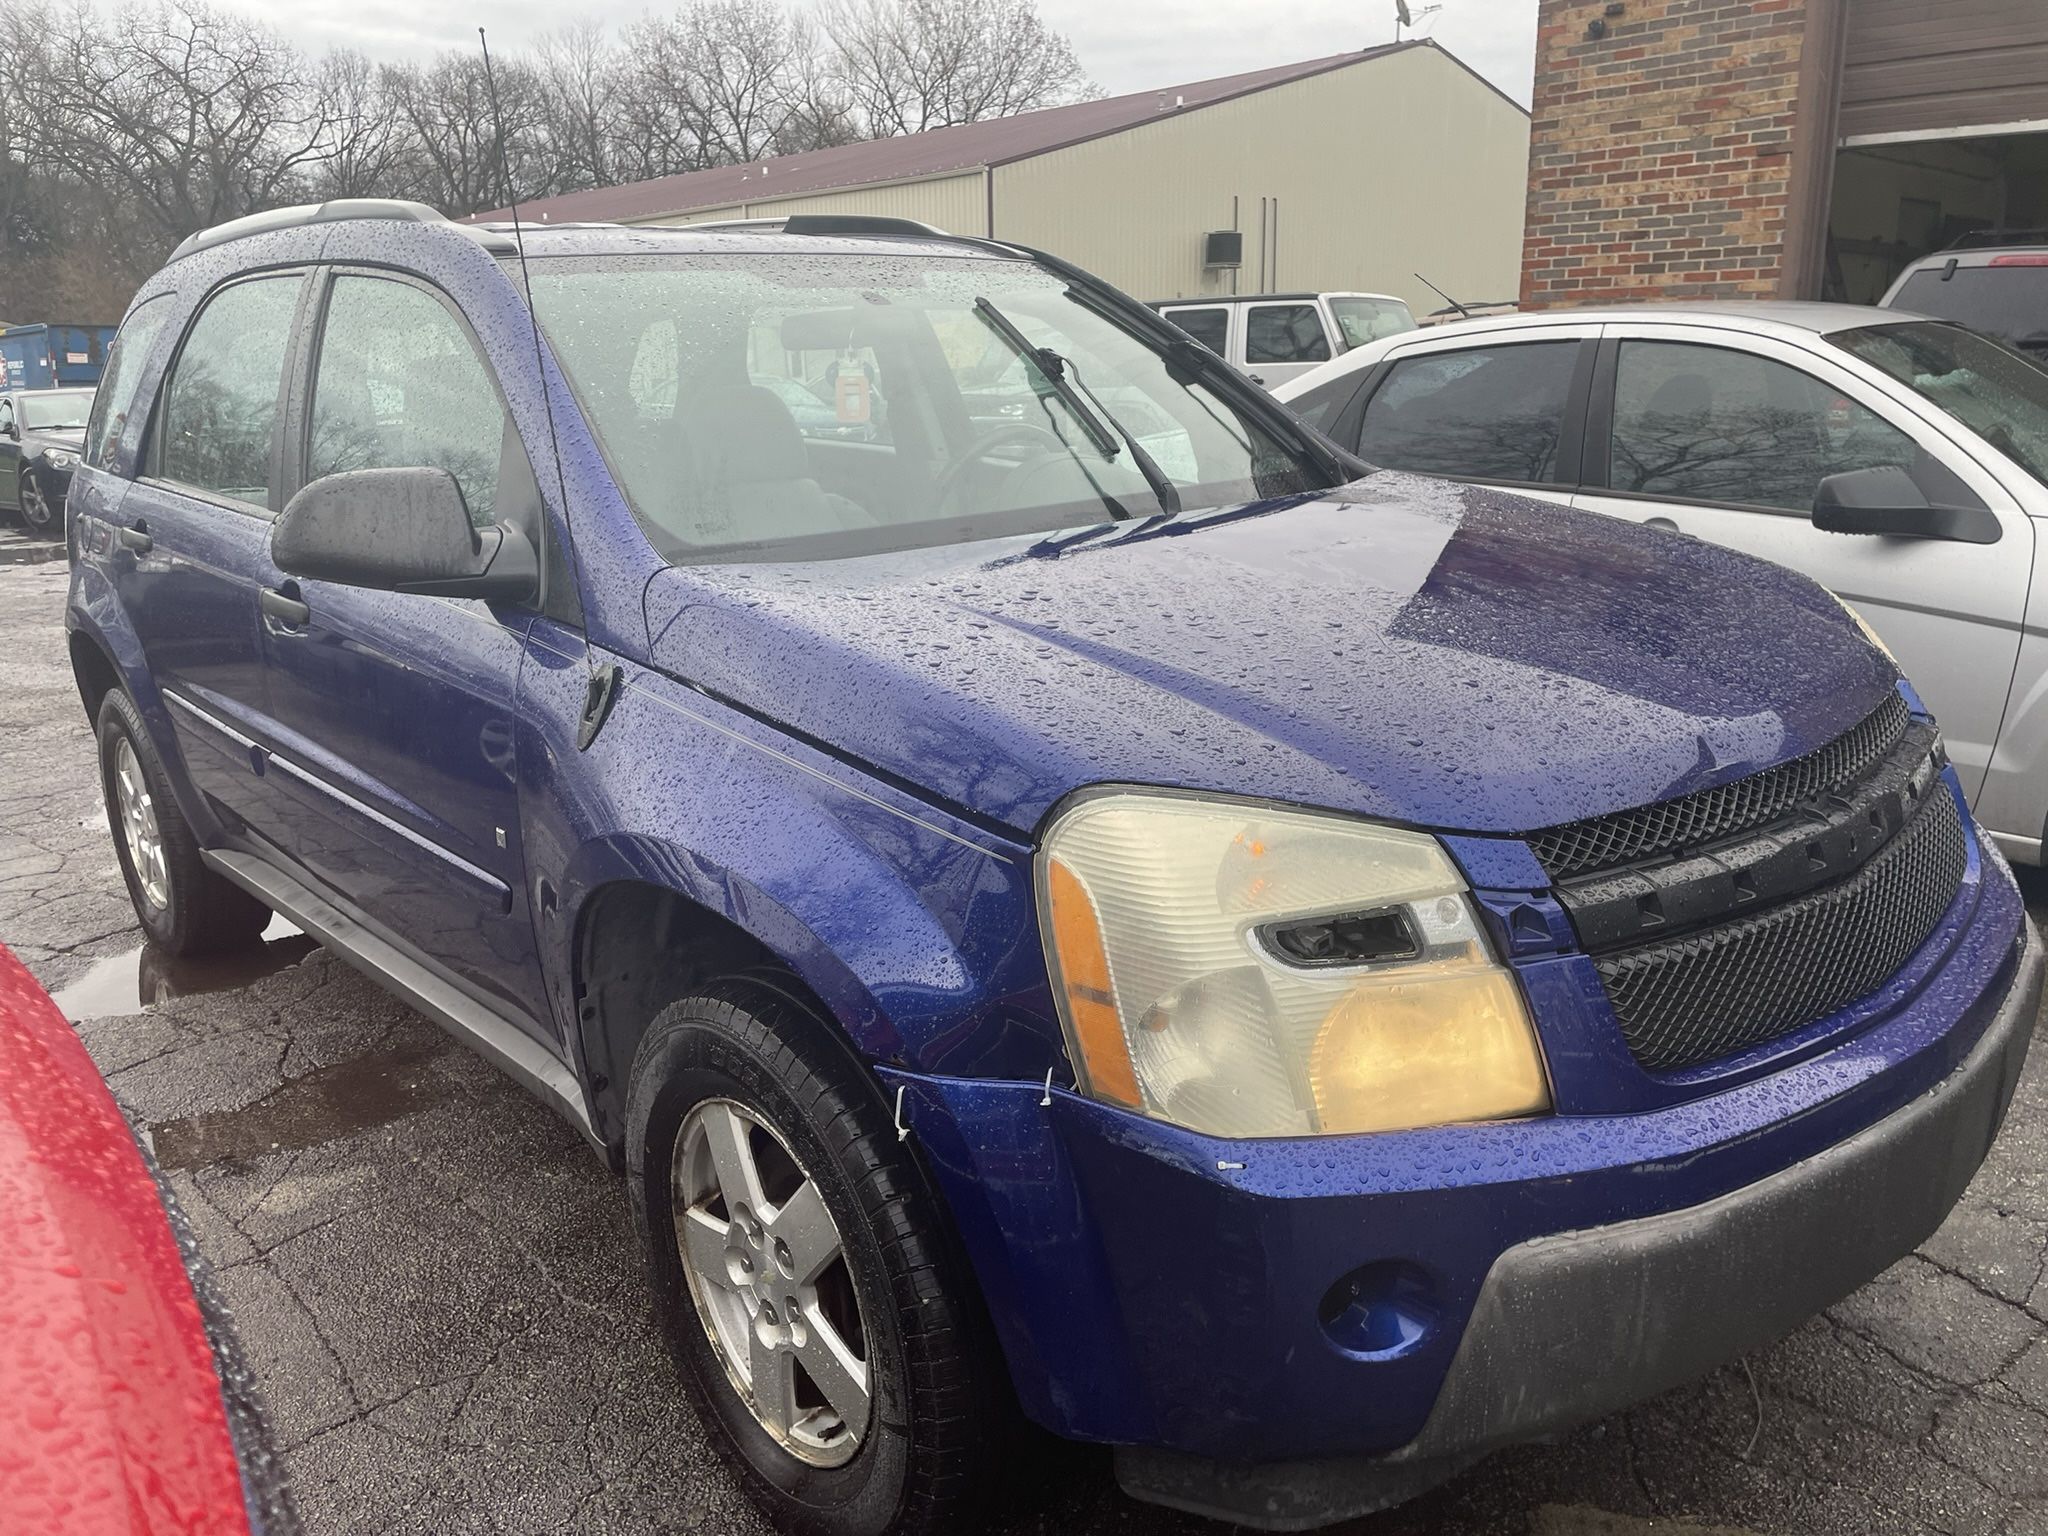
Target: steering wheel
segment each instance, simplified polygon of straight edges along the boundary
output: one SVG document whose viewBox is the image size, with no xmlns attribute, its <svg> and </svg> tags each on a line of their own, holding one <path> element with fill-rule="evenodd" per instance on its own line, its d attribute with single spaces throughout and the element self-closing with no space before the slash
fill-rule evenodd
<svg viewBox="0 0 2048 1536">
<path fill-rule="evenodd" d="M 937 484 L 936 509 L 948 510 L 970 467 L 978 465 L 993 448 L 1006 441 L 1029 439 L 1036 440 L 1053 452 L 1062 454 L 1068 451 L 1067 444 L 1049 429 L 1029 422 L 1017 421 L 1005 423 L 983 434 L 942 473 Z"/>
</svg>

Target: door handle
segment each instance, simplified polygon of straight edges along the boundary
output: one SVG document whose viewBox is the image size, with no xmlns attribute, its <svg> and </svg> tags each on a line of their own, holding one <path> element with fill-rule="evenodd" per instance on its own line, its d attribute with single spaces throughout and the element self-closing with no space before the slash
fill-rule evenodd
<svg viewBox="0 0 2048 1536">
<path fill-rule="evenodd" d="M 311 608 L 299 598 L 296 584 L 287 582 L 283 588 L 261 590 L 258 603 L 265 617 L 276 622 L 277 626 L 296 629 L 310 622 Z"/>
<path fill-rule="evenodd" d="M 1645 526 L 1652 527 L 1675 532 L 1680 531 L 1676 522 L 1668 518 L 1660 516 L 1656 516 L 1646 519 Z"/>
<path fill-rule="evenodd" d="M 137 521 L 132 528 L 120 529 L 119 540 L 124 547 L 138 554 L 150 552 L 153 548 L 153 539 L 149 534 L 146 521 Z"/>
</svg>

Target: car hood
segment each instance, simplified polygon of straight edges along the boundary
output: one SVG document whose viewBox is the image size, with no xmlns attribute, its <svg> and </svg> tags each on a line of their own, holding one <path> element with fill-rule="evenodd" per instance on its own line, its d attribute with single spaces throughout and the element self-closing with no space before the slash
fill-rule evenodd
<svg viewBox="0 0 2048 1536">
<path fill-rule="evenodd" d="M 1897 677 L 1826 590 L 1793 572 L 1696 540 L 1477 487 L 1380 471 L 1334 493 L 1095 531 L 795 565 L 736 565 L 665 570 L 646 593 L 653 660 L 663 670 L 949 805 L 1028 833 L 1063 795 L 1085 785 L 1119 781 L 1265 797 L 1448 830 L 1515 833 L 1724 783 L 1816 748 L 1865 716 Z"/>
<path fill-rule="evenodd" d="M 25 432 L 22 439 L 22 448 L 25 455 L 31 456 L 51 448 L 59 448 L 75 453 L 82 451 L 84 440 L 84 429 L 63 430 L 47 429 L 31 429 Z"/>
</svg>

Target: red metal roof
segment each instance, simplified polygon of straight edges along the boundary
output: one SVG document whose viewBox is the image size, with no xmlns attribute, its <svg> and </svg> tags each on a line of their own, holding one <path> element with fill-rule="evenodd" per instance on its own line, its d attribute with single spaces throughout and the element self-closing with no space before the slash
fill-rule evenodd
<svg viewBox="0 0 2048 1536">
<path fill-rule="evenodd" d="M 1129 129 L 1173 112 L 1199 108 L 1410 48 L 1433 46 L 1425 41 L 1409 41 L 1224 77 L 735 166 L 715 168 L 609 188 L 591 189 L 521 206 L 521 218 L 528 221 L 634 221 L 731 204 L 971 170 L 1027 158 L 1082 141 Z M 474 215 L 480 221 L 504 220 L 505 210 Z"/>
</svg>

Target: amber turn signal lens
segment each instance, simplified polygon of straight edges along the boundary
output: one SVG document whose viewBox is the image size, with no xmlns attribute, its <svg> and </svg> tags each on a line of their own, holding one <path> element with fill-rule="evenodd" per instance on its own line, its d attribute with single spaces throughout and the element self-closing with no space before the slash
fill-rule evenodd
<svg viewBox="0 0 2048 1536">
<path fill-rule="evenodd" d="M 1136 1109 L 1143 1102 L 1113 995 L 1109 965 L 1096 906 L 1077 875 L 1057 858 L 1048 867 L 1048 893 L 1058 969 L 1086 1080 L 1084 1086 L 1096 1097 Z"/>
</svg>

